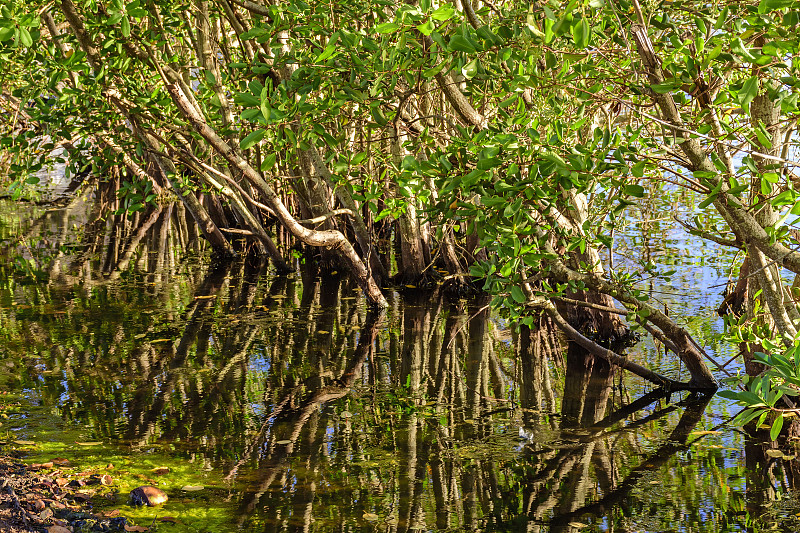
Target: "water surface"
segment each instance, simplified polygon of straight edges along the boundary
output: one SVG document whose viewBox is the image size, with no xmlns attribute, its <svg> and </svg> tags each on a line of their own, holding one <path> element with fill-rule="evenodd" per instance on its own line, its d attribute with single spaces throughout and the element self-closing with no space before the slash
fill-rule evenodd
<svg viewBox="0 0 800 533">
<path fill-rule="evenodd" d="M 302 265 L 296 274 L 280 277 L 255 258 L 220 263 L 207 256 L 178 206 L 166 206 L 124 222 L 102 219 L 91 200 L 52 210 L 3 204 L 0 220 L 0 388 L 7 391 L 0 436 L 6 451 L 17 449 L 33 462 L 66 455 L 77 465 L 112 464 L 120 495 L 97 506 L 118 509 L 145 526 L 157 515 L 176 517 L 177 523 L 158 526 L 169 531 L 617 531 L 797 531 L 799 508 L 792 492 L 798 462 L 766 454 L 770 445 L 747 439 L 725 423 L 737 411 L 724 400 L 685 394 L 664 395 L 640 380 L 595 362 L 573 347 L 564 350 L 559 333 L 543 319 L 534 330 L 513 331 L 491 314 L 488 298 L 450 299 L 441 293 L 410 288 L 390 294 L 391 307 L 383 316 L 368 312 L 358 290 L 339 274 L 321 278 Z M 697 286 L 724 283 L 728 258 L 714 255 L 677 237 L 663 221 L 626 229 L 620 238 L 618 262 L 628 253 L 651 254 L 654 262 L 677 269 L 670 283 L 650 284 L 654 295 L 679 310 L 691 332 L 706 343 L 711 356 L 727 360 L 733 349 L 712 341 L 722 326 L 714 311 L 718 301 Z M 629 357 L 678 379 L 687 377 L 663 348 L 644 342 L 628 349 Z M 163 508 L 135 510 L 125 506 L 125 493 L 143 482 L 159 485 L 172 497 Z"/>
</svg>

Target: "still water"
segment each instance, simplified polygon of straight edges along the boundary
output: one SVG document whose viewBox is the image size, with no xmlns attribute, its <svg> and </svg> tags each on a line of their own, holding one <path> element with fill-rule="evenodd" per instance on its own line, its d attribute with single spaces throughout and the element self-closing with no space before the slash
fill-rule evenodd
<svg viewBox="0 0 800 533">
<path fill-rule="evenodd" d="M 799 461 L 726 425 L 737 409 L 721 399 L 684 394 L 665 396 L 636 378 L 593 363 L 575 348 L 564 349 L 559 333 L 544 319 L 532 330 L 514 331 L 491 313 L 488 298 L 450 299 L 436 291 L 405 290 L 391 293 L 389 311 L 380 315 L 368 312 L 357 289 L 337 275 L 321 278 L 301 267 L 295 275 L 276 277 L 259 261 L 216 262 L 204 253 L 180 206 L 166 206 L 119 224 L 101 218 L 93 203 L 76 201 L 58 210 L 3 204 L 0 221 L 0 451 L 21 453 L 28 463 L 67 457 L 75 468 L 112 472 L 119 495 L 95 503 L 99 509 L 118 509 L 137 524 L 151 525 L 160 516 L 158 531 L 372 531 L 698 532 L 800 530 L 800 508 L 792 491 L 800 469 Z M 731 260 L 676 238 L 667 222 L 656 220 L 628 229 L 618 245 L 616 262 L 642 257 L 677 270 L 669 283 L 649 284 L 652 295 L 681 310 L 684 325 L 722 362 L 736 352 L 714 340 L 722 325 L 714 312 Z M 643 342 L 627 350 L 630 357 L 674 378 L 684 377 L 679 366 L 657 346 Z M 171 498 L 163 507 L 135 509 L 125 505 L 127 491 L 146 482 L 163 488 Z"/>
</svg>

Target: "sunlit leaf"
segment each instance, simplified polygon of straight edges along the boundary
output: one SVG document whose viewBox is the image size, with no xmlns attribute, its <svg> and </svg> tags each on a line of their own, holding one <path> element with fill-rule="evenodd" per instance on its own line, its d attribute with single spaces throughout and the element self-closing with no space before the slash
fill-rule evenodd
<svg viewBox="0 0 800 533">
<path fill-rule="evenodd" d="M 431 20 L 427 20 L 426 22 L 417 26 L 417 30 L 424 35 L 429 36 L 434 30 L 434 26 L 432 21 Z"/>
<path fill-rule="evenodd" d="M 454 16 L 455 12 L 454 7 L 450 4 L 445 4 L 436 9 L 432 14 L 431 12 L 431 18 L 438 21 L 444 21 L 448 20 Z"/>
<path fill-rule="evenodd" d="M 746 110 L 752 100 L 757 96 L 758 90 L 758 79 L 756 76 L 752 76 L 745 81 L 742 88 L 737 95 L 737 98 L 742 108 Z"/>
<path fill-rule="evenodd" d="M 472 79 L 478 72 L 478 60 L 479 59 L 475 58 L 464 66 L 462 69 L 462 74 L 468 79 Z"/>
<path fill-rule="evenodd" d="M 763 14 L 769 11 L 786 8 L 790 7 L 797 4 L 796 0 L 761 0 L 758 7 L 758 12 Z"/>
<path fill-rule="evenodd" d="M 773 441 L 777 439 L 780 433 L 783 426 L 783 422 L 784 420 L 783 416 L 778 416 L 775 420 L 771 428 L 770 433 L 770 437 Z"/>
<path fill-rule="evenodd" d="M 395 31 L 400 27 L 398 23 L 392 22 L 380 24 L 375 28 L 375 32 L 382 34 L 391 33 Z"/>
<path fill-rule="evenodd" d="M 34 44 L 31 36 L 27 29 L 23 27 L 19 27 L 19 33 L 20 43 L 25 47 L 30 47 Z"/>
</svg>

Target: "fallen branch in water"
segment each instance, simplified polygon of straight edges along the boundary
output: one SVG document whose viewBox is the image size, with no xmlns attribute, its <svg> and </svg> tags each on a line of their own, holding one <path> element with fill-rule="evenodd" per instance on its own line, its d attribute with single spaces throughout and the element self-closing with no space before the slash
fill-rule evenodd
<svg viewBox="0 0 800 533">
<path fill-rule="evenodd" d="M 609 363 L 629 371 L 668 390 L 675 390 L 696 388 L 687 383 L 683 383 L 666 377 L 644 367 L 596 343 L 583 335 L 570 325 L 558 311 L 553 303 L 548 300 L 541 299 L 527 302 L 530 306 L 544 310 L 558 326 L 562 329 L 569 339 L 588 351 L 592 354 L 605 360 Z"/>
</svg>

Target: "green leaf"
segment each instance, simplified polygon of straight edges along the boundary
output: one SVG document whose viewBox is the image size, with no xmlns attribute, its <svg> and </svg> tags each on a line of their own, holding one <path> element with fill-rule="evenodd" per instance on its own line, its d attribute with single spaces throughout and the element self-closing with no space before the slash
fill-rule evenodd
<svg viewBox="0 0 800 533">
<path fill-rule="evenodd" d="M 626 185 L 623 190 L 624 194 L 635 197 L 640 198 L 644 196 L 644 189 L 642 186 L 635 184 Z"/>
<path fill-rule="evenodd" d="M 261 116 L 261 112 L 260 109 L 255 108 L 251 108 L 243 111 L 241 115 L 242 119 L 251 122 Z"/>
<path fill-rule="evenodd" d="M 334 55 L 337 50 L 335 44 L 328 44 L 321 54 L 315 59 L 314 63 L 320 63 L 324 61 Z"/>
<path fill-rule="evenodd" d="M 730 9 L 727 5 L 720 14 L 716 21 L 714 25 L 714 29 L 717 30 L 721 29 L 725 23 L 728 19 Z"/>
<path fill-rule="evenodd" d="M 431 20 L 427 20 L 426 22 L 417 26 L 417 30 L 424 35 L 428 36 L 435 30 L 433 22 Z"/>
<path fill-rule="evenodd" d="M 769 181 L 765 179 L 761 178 L 760 183 L 761 192 L 764 196 L 768 196 L 771 195 L 773 191 Z"/>
<path fill-rule="evenodd" d="M 384 127 L 388 123 L 388 119 L 384 115 L 379 105 L 375 105 L 370 108 L 371 114 L 373 119 L 379 126 Z"/>
<path fill-rule="evenodd" d="M 234 98 L 235 103 L 243 104 L 249 106 L 253 106 L 257 107 L 261 105 L 261 99 L 249 93 L 238 93 Z"/>
<path fill-rule="evenodd" d="M 737 401 L 739 400 L 739 395 L 736 391 L 728 390 L 721 390 L 716 392 L 716 394 L 721 397 L 732 400 Z"/>
<path fill-rule="evenodd" d="M 477 162 L 477 168 L 481 170 L 487 170 L 498 166 L 503 162 L 499 158 L 491 157 L 489 158 L 482 159 Z"/>
<path fill-rule="evenodd" d="M 571 31 L 575 45 L 579 48 L 584 48 L 588 47 L 591 30 L 586 18 L 584 17 L 577 21 L 572 25 Z"/>
<path fill-rule="evenodd" d="M 672 91 L 678 87 L 678 84 L 674 81 L 663 82 L 665 83 L 654 84 L 650 86 L 653 91 L 658 94 L 664 94 Z"/>
<path fill-rule="evenodd" d="M 780 433 L 783 426 L 783 421 L 784 419 L 782 415 L 777 417 L 773 423 L 772 427 L 770 431 L 770 437 L 772 441 L 776 440 Z"/>
<path fill-rule="evenodd" d="M 758 90 L 758 79 L 755 75 L 746 80 L 737 95 L 737 98 L 742 108 L 746 111 L 751 101 L 757 96 Z"/>
<path fill-rule="evenodd" d="M 796 3 L 794 0 L 761 0 L 758 7 L 758 12 L 762 14 L 773 10 L 786 8 L 791 6 Z"/>
<path fill-rule="evenodd" d="M 124 37 L 129 37 L 131 32 L 130 20 L 127 16 L 123 16 L 121 20 L 121 31 Z"/>
<path fill-rule="evenodd" d="M 268 87 L 264 87 L 261 91 L 259 99 L 259 108 L 263 116 L 265 121 L 269 121 L 271 116 L 270 95 L 271 91 Z"/>
<path fill-rule="evenodd" d="M 0 42 L 7 41 L 13 37 L 15 28 L 12 26 L 2 26 L 0 29 Z"/>
<path fill-rule="evenodd" d="M 515 285 L 516 286 L 512 286 L 510 291 L 513 299 L 518 303 L 524 303 L 527 299 L 524 294 L 520 287 Z"/>
<path fill-rule="evenodd" d="M 246 150 L 250 148 L 254 145 L 262 140 L 265 136 L 266 130 L 262 129 L 259 129 L 252 132 L 245 137 L 240 141 L 240 146 L 242 150 Z"/>
<path fill-rule="evenodd" d="M 394 32 L 401 26 L 394 22 L 386 22 L 388 23 L 379 24 L 375 29 L 376 32 L 380 34 L 385 34 Z"/>
<path fill-rule="evenodd" d="M 262 172 L 266 172 L 270 170 L 275 165 L 276 161 L 276 153 L 274 152 L 266 156 L 263 160 L 260 169 Z"/>
<path fill-rule="evenodd" d="M 467 64 L 462 68 L 462 74 L 468 79 L 473 79 L 478 72 L 478 59 L 476 58 Z"/>
<path fill-rule="evenodd" d="M 448 64 L 448 61 L 443 61 L 435 66 L 422 72 L 422 75 L 427 79 L 433 78 L 435 76 Z"/>
<path fill-rule="evenodd" d="M 731 51 L 743 59 L 750 62 L 755 61 L 755 56 L 751 53 L 747 47 L 740 38 L 737 37 L 732 40 L 731 46 Z"/>
<path fill-rule="evenodd" d="M 463 36 L 459 34 L 455 34 L 450 40 L 448 45 L 448 49 L 452 51 L 458 51 L 466 53 L 474 53 L 478 50 Z"/>
<path fill-rule="evenodd" d="M 716 194 L 711 194 L 704 200 L 698 205 L 698 209 L 704 209 L 707 207 L 715 201 L 718 195 Z"/>
<path fill-rule="evenodd" d="M 31 36 L 27 29 L 21 26 L 19 29 L 20 38 L 20 42 L 24 47 L 28 48 L 33 45 L 33 41 Z"/>
<path fill-rule="evenodd" d="M 761 415 L 762 411 L 758 409 L 745 409 L 737 416 L 736 423 L 741 426 L 743 426 L 747 424 L 757 417 Z"/>
<path fill-rule="evenodd" d="M 777 195 L 770 203 L 774 206 L 777 207 L 788 205 L 794 205 L 797 194 L 795 191 L 790 190 L 786 190 Z"/>
<path fill-rule="evenodd" d="M 758 126 L 755 131 L 759 142 L 766 150 L 770 150 L 772 148 L 772 144 L 770 136 L 765 127 L 763 123 L 759 121 Z"/>
<path fill-rule="evenodd" d="M 290 147 L 294 147 L 296 144 L 296 137 L 292 129 L 287 127 L 283 129 L 283 133 L 286 138 L 287 143 Z"/>
<path fill-rule="evenodd" d="M 241 34 L 240 38 L 242 41 L 249 40 L 255 38 L 262 37 L 260 36 L 265 35 L 269 32 L 265 28 L 259 27 L 255 27 Z"/>
<path fill-rule="evenodd" d="M 439 21 L 444 21 L 448 20 L 454 16 L 455 12 L 454 7 L 450 4 L 446 4 L 436 9 L 431 15 L 431 19 Z"/>
<path fill-rule="evenodd" d="M 498 105 L 499 108 L 505 108 L 513 104 L 516 104 L 519 98 L 519 95 L 515 94 L 512 95 L 512 96 L 501 102 Z"/>
</svg>

